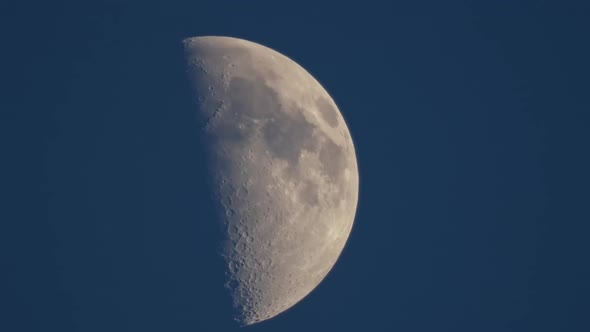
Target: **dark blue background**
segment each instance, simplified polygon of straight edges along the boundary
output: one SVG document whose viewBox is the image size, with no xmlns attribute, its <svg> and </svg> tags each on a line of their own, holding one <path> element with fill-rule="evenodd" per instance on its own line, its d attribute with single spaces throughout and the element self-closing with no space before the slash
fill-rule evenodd
<svg viewBox="0 0 590 332">
<path fill-rule="evenodd" d="M 180 39 L 198 35 L 227 35 L 259 42 L 289 56 L 311 72 L 333 96 L 348 123 L 357 149 L 361 188 L 356 224 L 341 259 L 323 283 L 297 306 L 273 320 L 246 329 L 253 331 L 589 331 L 590 292 L 588 187 L 589 35 L 589 7 L 584 1 L 406 1 L 386 3 L 320 1 L 316 3 L 236 1 L 70 1 L 4 2 L 0 5 L 2 100 L 2 213 L 0 221 L 0 331 L 229 331 L 210 285 L 214 263 L 202 257 L 210 248 L 207 204 L 202 193 L 202 166 L 195 148 L 196 133 L 183 76 Z"/>
</svg>

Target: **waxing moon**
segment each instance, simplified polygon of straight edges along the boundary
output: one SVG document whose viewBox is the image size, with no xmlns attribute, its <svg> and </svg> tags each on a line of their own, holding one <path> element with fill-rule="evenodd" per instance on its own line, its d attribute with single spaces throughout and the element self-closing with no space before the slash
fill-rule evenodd
<svg viewBox="0 0 590 332">
<path fill-rule="evenodd" d="M 235 319 L 245 326 L 272 318 L 296 304 L 311 292 L 331 270 L 341 253 L 352 229 L 358 198 L 358 170 L 353 142 L 345 121 L 334 101 L 316 79 L 291 59 L 265 46 L 241 39 L 212 36 L 189 38 L 183 41 L 187 69 L 207 156 L 211 193 L 218 205 L 219 221 L 224 233 L 221 253 L 226 265 L 226 289 L 231 295 L 236 313 Z"/>
</svg>

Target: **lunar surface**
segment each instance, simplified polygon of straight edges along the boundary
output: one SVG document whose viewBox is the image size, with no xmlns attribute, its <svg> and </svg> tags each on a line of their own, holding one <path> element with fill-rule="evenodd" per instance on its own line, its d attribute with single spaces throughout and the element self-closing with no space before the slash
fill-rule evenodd
<svg viewBox="0 0 590 332">
<path fill-rule="evenodd" d="M 237 322 L 248 325 L 269 319 L 288 309 L 308 295 L 332 269 L 344 247 L 353 225 L 358 199 L 358 172 L 355 151 L 347 125 L 335 103 L 322 86 L 304 69 L 286 56 L 259 44 L 231 37 L 196 37 L 183 40 L 188 73 L 203 140 L 206 146 L 211 192 L 218 206 L 220 224 L 224 233 L 221 256 L 225 259 L 227 280 L 223 281 L 233 301 Z"/>
</svg>

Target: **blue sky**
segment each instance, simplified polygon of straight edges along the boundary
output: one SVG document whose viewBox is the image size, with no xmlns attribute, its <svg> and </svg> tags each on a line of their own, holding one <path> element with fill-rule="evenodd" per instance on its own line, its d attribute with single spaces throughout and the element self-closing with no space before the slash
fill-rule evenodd
<svg viewBox="0 0 590 332">
<path fill-rule="evenodd" d="M 360 195 L 355 227 L 340 260 L 324 282 L 297 306 L 270 321 L 245 329 L 253 331 L 569 331 L 588 331 L 588 240 L 588 88 L 587 3 L 571 1 L 411 1 L 388 3 L 290 2 L 118 1 L 42 1 L 3 5 L 1 22 L 3 37 L 2 75 L 6 82 L 1 108 L 8 120 L 2 134 L 6 179 L 0 247 L 3 283 L 0 322 L 1 331 L 231 331 L 212 292 L 214 263 L 202 257 L 213 245 L 206 235 L 207 205 L 200 190 L 202 166 L 193 149 L 195 135 L 187 105 L 180 40 L 197 35 L 226 35 L 256 41 L 289 56 L 313 74 L 334 98 L 348 124 L 356 146 L 360 175 Z"/>
</svg>

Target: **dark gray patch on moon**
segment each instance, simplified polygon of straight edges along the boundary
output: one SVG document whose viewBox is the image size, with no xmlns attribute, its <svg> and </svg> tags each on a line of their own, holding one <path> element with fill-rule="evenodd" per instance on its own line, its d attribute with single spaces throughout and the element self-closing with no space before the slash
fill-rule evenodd
<svg viewBox="0 0 590 332">
<path fill-rule="evenodd" d="M 280 112 L 280 108 L 279 97 L 273 89 L 264 84 L 264 80 L 259 78 L 255 80 L 238 77 L 233 77 L 230 83 L 228 95 L 231 101 L 231 107 L 236 110 L 237 114 L 240 118 L 247 118 L 247 117 L 259 119 L 269 117 Z"/>
<path fill-rule="evenodd" d="M 265 143 L 273 157 L 286 160 L 292 168 L 298 164 L 302 149 L 313 151 L 317 146 L 317 140 L 313 137 L 314 125 L 307 121 L 299 109 L 292 112 L 286 112 L 280 108 L 288 106 L 281 104 L 279 96 L 273 89 L 266 85 L 264 79 L 250 79 L 235 77 L 230 82 L 228 94 L 230 98 L 231 109 L 234 113 L 221 125 L 224 138 L 228 138 L 234 141 L 238 139 L 244 139 L 251 136 L 255 129 L 252 120 L 257 119 L 266 121 L 261 130 Z"/>
<path fill-rule="evenodd" d="M 271 117 L 262 129 L 265 142 L 273 156 L 287 161 L 292 168 L 297 165 L 301 154 L 301 150 L 305 147 L 312 147 L 314 140 L 312 136 L 314 126 L 305 119 L 299 111 L 290 116 L 284 112 L 279 112 Z"/>
<path fill-rule="evenodd" d="M 247 131 L 243 124 L 242 128 L 231 124 L 233 121 L 231 117 L 225 116 L 216 127 L 217 135 L 221 138 L 232 142 L 238 144 L 243 144 L 248 136 Z"/>
<path fill-rule="evenodd" d="M 308 204 L 314 206 L 318 204 L 319 202 L 319 188 L 317 184 L 312 182 L 306 182 L 304 185 L 303 189 L 300 191 L 298 196 L 300 201 Z"/>
<path fill-rule="evenodd" d="M 338 120 L 338 112 L 332 105 L 325 97 L 320 97 L 316 102 L 317 109 L 318 109 L 323 119 L 332 127 L 337 127 L 339 123 Z"/>
<path fill-rule="evenodd" d="M 330 178 L 335 181 L 339 179 L 343 171 L 344 161 L 344 153 L 343 148 L 339 146 L 330 140 L 326 140 L 326 141 L 321 148 L 319 153 L 319 157 L 322 169 L 326 175 Z"/>
<path fill-rule="evenodd" d="M 228 110 L 220 112 L 220 119 L 216 126 L 216 134 L 220 139 L 230 141 L 236 144 L 245 144 L 256 129 L 253 119 L 260 119 L 272 117 L 272 115 L 280 112 L 279 98 L 273 90 L 264 84 L 263 79 L 247 79 L 239 77 L 233 77 L 230 83 L 227 92 L 229 104 Z"/>
<path fill-rule="evenodd" d="M 251 52 L 247 48 L 238 46 L 232 46 L 224 45 L 219 51 L 219 55 L 218 55 L 232 63 L 231 59 L 232 60 L 239 59 L 246 57 L 247 58 L 251 58 L 252 56 Z"/>
</svg>

